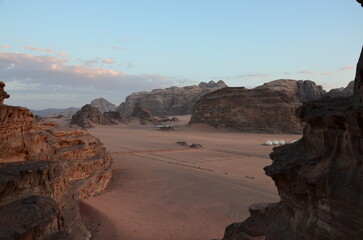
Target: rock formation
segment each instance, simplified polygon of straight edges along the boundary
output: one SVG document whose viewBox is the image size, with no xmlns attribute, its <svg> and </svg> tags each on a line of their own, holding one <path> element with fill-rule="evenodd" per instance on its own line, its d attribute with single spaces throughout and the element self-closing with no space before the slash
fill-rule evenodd
<svg viewBox="0 0 363 240">
<path fill-rule="evenodd" d="M 221 88 L 226 87 L 225 83 L 222 81 L 218 81 L 216 84 L 213 80 L 208 83 L 200 83 L 199 86 L 188 86 L 180 88 L 181 87 L 172 87 L 164 89 L 156 89 L 149 92 L 140 92 L 134 93 L 128 96 L 125 101 L 118 108 L 126 117 L 130 117 L 135 108 L 141 107 L 145 107 L 153 114 L 157 116 L 161 116 L 180 115 L 190 114 L 193 107 L 195 103 L 199 98 L 207 93 L 214 91 Z"/>
<path fill-rule="evenodd" d="M 136 119 L 141 123 L 139 124 L 145 125 L 149 123 L 154 124 L 155 124 L 159 121 L 158 120 L 154 118 L 152 113 L 146 108 L 144 107 L 137 107 L 139 108 L 135 108 L 131 116 L 131 119 Z"/>
<path fill-rule="evenodd" d="M 80 129 L 61 129 L 55 124 L 42 122 L 36 123 L 30 111 L 26 108 L 3 105 L 3 99 L 9 97 L 3 90 L 4 84 L 0 81 L 0 213 L 0 239 L 85 239 L 89 237 L 89 233 L 82 223 L 79 212 L 77 200 L 91 196 L 103 190 L 110 179 L 114 168 L 112 160 L 99 140 Z"/>
<path fill-rule="evenodd" d="M 257 236 L 265 236 L 267 240 L 283 240 L 297 239 L 301 240 L 316 239 L 345 239 L 356 240 L 363 239 L 363 157 L 362 153 L 363 145 L 363 48 L 357 67 L 353 97 L 328 98 L 306 103 L 298 110 L 299 117 L 306 123 L 303 137 L 297 142 L 273 149 L 273 153 L 270 156 L 273 161 L 272 165 L 265 167 L 265 173 L 274 180 L 281 198 L 280 203 L 254 205 L 250 207 L 251 216 L 243 222 L 230 225 L 226 229 L 224 240 L 252 239 Z"/>
<path fill-rule="evenodd" d="M 345 97 L 352 96 L 353 92 L 354 85 L 354 81 L 352 81 L 344 88 L 338 88 L 332 89 L 323 96 L 325 97 Z"/>
<path fill-rule="evenodd" d="M 116 111 L 116 106 L 105 99 L 103 98 L 99 98 L 91 101 L 90 105 L 91 105 L 99 109 L 101 113 L 113 111 Z"/>
<path fill-rule="evenodd" d="M 124 122 L 124 118 L 122 113 L 115 111 L 117 112 L 106 112 L 102 114 L 99 109 L 89 104 L 87 104 L 80 108 L 82 109 L 72 116 L 71 125 L 77 125 L 84 128 L 90 128 L 94 127 L 94 124 L 103 125 L 107 125 L 116 124 L 122 122 Z"/>
<path fill-rule="evenodd" d="M 223 127 L 232 128 L 243 131 L 266 132 L 300 132 L 302 128 L 300 121 L 295 115 L 296 109 L 304 102 L 321 98 L 325 92 L 321 86 L 317 86 L 313 81 L 299 81 L 282 79 L 267 83 L 253 89 L 247 89 L 243 87 L 230 87 L 221 89 L 205 95 L 194 106 L 190 123 L 206 123 L 215 127 Z"/>
</svg>

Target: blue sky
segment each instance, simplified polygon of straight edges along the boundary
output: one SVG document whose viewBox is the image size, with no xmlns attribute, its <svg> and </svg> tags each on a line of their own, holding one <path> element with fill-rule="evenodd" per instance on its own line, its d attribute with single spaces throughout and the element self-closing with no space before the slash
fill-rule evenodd
<svg viewBox="0 0 363 240">
<path fill-rule="evenodd" d="M 176 1 L 168 0 L 98 1 L 0 0 L 0 80 L 4 81 L 12 98 L 6 104 L 20 105 L 35 109 L 55 107 L 60 108 L 83 105 L 98 97 L 103 97 L 118 105 L 132 92 L 174 86 L 182 86 L 196 84 L 202 81 L 223 80 L 230 86 L 240 86 L 253 87 L 268 81 L 283 78 L 313 80 L 327 89 L 344 86 L 354 78 L 356 64 L 363 39 L 362 22 L 362 8 L 353 0 L 307 0 L 303 1 L 281 0 L 274 1 L 258 0 L 212 0 Z"/>
</svg>

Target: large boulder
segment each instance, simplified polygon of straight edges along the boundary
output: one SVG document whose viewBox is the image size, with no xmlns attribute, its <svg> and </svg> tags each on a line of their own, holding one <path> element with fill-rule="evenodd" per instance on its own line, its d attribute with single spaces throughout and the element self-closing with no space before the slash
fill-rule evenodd
<svg viewBox="0 0 363 240">
<path fill-rule="evenodd" d="M 322 87 L 317 85 L 312 81 L 298 81 L 285 79 L 281 79 L 266 83 L 253 89 L 247 89 L 243 87 L 230 87 L 221 89 L 205 95 L 196 103 L 193 109 L 190 124 L 197 123 L 204 123 L 216 127 L 224 127 L 231 128 L 243 131 L 264 132 L 276 132 L 274 133 L 285 132 L 293 133 L 302 131 L 302 126 L 299 119 L 295 115 L 296 109 L 304 102 L 321 98 L 325 92 Z"/>
<path fill-rule="evenodd" d="M 1 101 L 8 96 L 3 90 L 4 84 L 0 81 L 0 200 L 0 239 L 86 239 L 91 236 L 83 224 L 79 213 L 78 200 L 89 197 L 104 190 L 111 177 L 114 170 L 112 159 L 98 139 L 90 135 L 84 130 L 77 128 L 64 130 L 52 123 L 36 123 L 29 109 L 4 105 Z"/>
<path fill-rule="evenodd" d="M 164 89 L 156 89 L 149 92 L 137 92 L 130 95 L 125 100 L 118 108 L 126 117 L 130 117 L 135 109 L 141 107 L 147 108 L 150 112 L 156 116 L 160 116 L 183 115 L 190 114 L 193 107 L 196 101 L 200 99 L 200 97 L 208 93 L 227 86 L 225 84 L 223 81 L 218 81 L 216 84 L 213 80 L 208 83 L 201 82 L 199 86 L 173 87 L 168 88 Z"/>
</svg>

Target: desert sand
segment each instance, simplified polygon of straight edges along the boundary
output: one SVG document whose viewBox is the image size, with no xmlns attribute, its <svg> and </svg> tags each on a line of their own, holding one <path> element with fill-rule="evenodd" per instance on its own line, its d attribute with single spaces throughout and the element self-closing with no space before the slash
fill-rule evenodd
<svg viewBox="0 0 363 240">
<path fill-rule="evenodd" d="M 301 135 L 283 135 L 243 133 L 217 129 L 201 125 L 190 127 L 185 126 L 191 116 L 177 116 L 181 121 L 176 124 L 175 131 L 161 131 L 150 125 L 144 126 L 137 124 L 106 126 L 98 126 L 89 130 L 90 133 L 99 138 L 105 145 L 115 161 L 117 169 L 107 190 L 100 195 L 84 200 L 80 204 L 83 218 L 91 229 L 95 239 L 157 240 L 168 239 L 176 240 L 180 239 L 197 240 L 221 238 L 227 225 L 233 222 L 241 221 L 249 216 L 248 206 L 257 202 L 273 202 L 279 200 L 275 185 L 271 179 L 264 174 L 263 167 L 272 163 L 268 156 L 274 146 L 261 145 L 267 140 L 282 139 L 288 143 L 301 137 Z M 197 143 L 202 145 L 203 149 L 193 149 L 176 144 L 183 141 L 189 144 Z"/>
</svg>

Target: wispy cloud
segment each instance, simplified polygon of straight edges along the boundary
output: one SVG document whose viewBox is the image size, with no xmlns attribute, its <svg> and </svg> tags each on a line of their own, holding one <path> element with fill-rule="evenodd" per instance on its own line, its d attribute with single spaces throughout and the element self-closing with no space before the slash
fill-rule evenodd
<svg viewBox="0 0 363 240">
<path fill-rule="evenodd" d="M 9 49 L 12 48 L 8 45 L 0 45 L 1 48 Z"/>
<path fill-rule="evenodd" d="M 333 72 L 324 72 L 320 74 L 323 75 L 328 76 L 333 75 Z"/>
<path fill-rule="evenodd" d="M 25 49 L 29 50 L 42 52 L 49 53 L 53 53 L 56 51 L 53 49 L 48 49 L 35 47 L 29 46 L 24 46 L 23 49 Z"/>
<path fill-rule="evenodd" d="M 109 64 L 115 64 L 115 61 L 111 58 L 109 59 L 104 59 L 103 58 L 102 63 Z"/>
<path fill-rule="evenodd" d="M 58 55 L 64 57 L 68 57 L 69 55 L 69 53 L 67 52 L 59 52 Z"/>
<path fill-rule="evenodd" d="M 349 65 L 345 65 L 341 67 L 340 70 L 340 71 L 344 71 L 353 69 L 353 66 Z"/>
<path fill-rule="evenodd" d="M 132 68 L 134 65 L 130 62 L 128 62 L 126 67 L 128 68 Z"/>
<path fill-rule="evenodd" d="M 112 46 L 113 49 L 120 50 L 124 50 L 125 48 L 114 46 Z"/>
<path fill-rule="evenodd" d="M 315 74 L 315 72 L 313 71 L 308 70 L 304 70 L 297 73 L 302 74 Z"/>
</svg>

